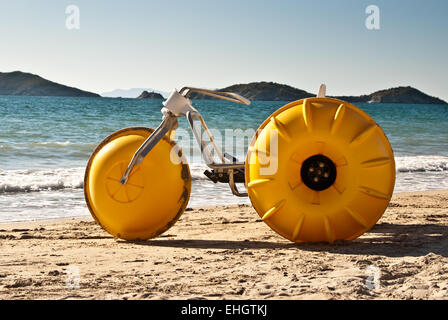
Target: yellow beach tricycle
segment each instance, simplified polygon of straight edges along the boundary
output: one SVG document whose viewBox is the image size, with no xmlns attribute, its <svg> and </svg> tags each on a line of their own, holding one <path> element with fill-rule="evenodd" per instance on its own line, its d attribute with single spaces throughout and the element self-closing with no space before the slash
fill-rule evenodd
<svg viewBox="0 0 448 320">
<path fill-rule="evenodd" d="M 108 232 L 116 237 L 128 240 L 142 240 L 157 237 L 172 226 L 184 212 L 189 199 L 191 188 L 190 170 L 184 154 L 174 140 L 179 117 L 186 118 L 199 145 L 203 159 L 210 170 L 205 171 L 205 175 L 215 183 L 228 183 L 232 192 L 237 196 L 248 196 L 261 219 L 280 235 L 294 242 L 313 242 L 355 239 L 368 230 L 377 222 L 387 207 L 393 192 L 395 180 L 395 165 L 393 152 L 385 134 L 372 118 L 352 104 L 336 99 L 325 97 L 325 86 L 321 85 L 318 96 L 292 102 L 280 108 L 261 124 L 253 138 L 248 149 L 245 162 L 241 162 L 220 150 L 204 120 L 189 98 L 192 92 L 248 105 L 250 101 L 234 93 L 222 92 L 186 87 L 179 91 L 175 90 L 163 104 L 161 124 L 155 129 L 140 127 L 126 128 L 113 133 L 102 141 L 93 152 L 87 164 L 84 182 L 84 191 L 87 205 L 94 219 Z M 239 191 L 236 183 L 244 183 L 248 193 Z"/>
</svg>

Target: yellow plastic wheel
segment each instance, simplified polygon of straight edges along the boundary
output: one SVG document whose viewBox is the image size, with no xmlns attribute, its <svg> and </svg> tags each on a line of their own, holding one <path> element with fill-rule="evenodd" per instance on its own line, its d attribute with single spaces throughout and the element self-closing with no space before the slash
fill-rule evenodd
<svg viewBox="0 0 448 320">
<path fill-rule="evenodd" d="M 135 152 L 154 130 L 142 127 L 135 127 L 120 130 L 115 132 L 102 141 L 93 152 L 88 162 L 84 180 L 84 192 L 87 205 L 94 219 L 108 232 L 116 237 L 128 240 L 142 240 L 156 237 L 171 227 L 181 216 L 187 205 L 191 189 L 191 178 L 188 165 L 179 147 L 166 136 L 151 150 L 142 163 L 134 167 L 127 184 L 123 186 L 119 182 Z"/>
<path fill-rule="evenodd" d="M 395 165 L 393 152 L 385 134 L 372 118 L 355 106 L 340 100 L 329 98 L 310 98 L 293 102 L 279 109 L 266 120 L 260 127 L 252 141 L 247 154 L 245 172 L 246 185 L 251 202 L 263 221 L 279 234 L 293 242 L 318 242 L 325 241 L 332 243 L 336 240 L 353 240 L 371 228 L 379 219 L 387 207 L 393 192 L 395 181 Z"/>
</svg>

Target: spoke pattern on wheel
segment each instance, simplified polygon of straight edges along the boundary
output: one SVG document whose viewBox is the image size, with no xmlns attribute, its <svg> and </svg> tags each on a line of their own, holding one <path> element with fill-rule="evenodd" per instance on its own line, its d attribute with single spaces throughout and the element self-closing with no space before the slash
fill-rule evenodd
<svg viewBox="0 0 448 320">
<path fill-rule="evenodd" d="M 269 178 L 267 179 L 259 179 L 251 181 L 248 183 L 247 187 L 250 188 L 256 187 L 264 184 L 268 182 L 270 182 L 274 180 Z"/>
<path fill-rule="evenodd" d="M 312 132 L 312 119 L 311 106 L 308 100 L 306 98 L 303 103 L 302 110 L 303 117 L 305 125 L 307 128 L 308 132 Z"/>
<path fill-rule="evenodd" d="M 105 177 L 107 189 L 109 193 L 110 197 L 121 203 L 128 203 L 134 201 L 143 191 L 144 187 L 141 174 L 142 174 L 140 166 L 134 168 L 130 174 L 128 182 L 123 186 L 120 181 L 124 173 L 127 168 L 127 162 L 121 162 L 123 163 L 118 163 L 110 170 L 109 175 Z"/>
<path fill-rule="evenodd" d="M 271 208 L 263 215 L 262 220 L 264 221 L 268 219 L 276 213 L 285 205 L 286 201 L 284 198 L 283 200 L 282 200 L 276 204 Z"/>
<path fill-rule="evenodd" d="M 291 155 L 290 160 L 299 164 L 302 164 L 303 160 L 304 160 L 302 156 L 297 152 L 295 152 Z"/>
<path fill-rule="evenodd" d="M 324 216 L 324 223 L 325 231 L 327 239 L 330 244 L 333 244 L 334 240 L 334 231 L 330 221 L 329 222 L 329 218 L 326 216 Z"/>
<path fill-rule="evenodd" d="M 312 201 L 311 201 L 313 205 L 319 205 L 320 203 L 320 193 L 317 191 L 315 191 L 313 192 Z"/>
<path fill-rule="evenodd" d="M 388 200 L 389 200 L 390 197 L 386 194 L 377 190 L 364 186 L 360 186 L 360 191 L 370 196 L 381 199 Z"/>
<path fill-rule="evenodd" d="M 368 168 L 377 167 L 385 165 L 390 164 L 390 163 L 392 159 L 388 157 L 380 157 L 382 158 L 377 158 L 361 162 L 361 166 L 365 168 Z"/>
<path fill-rule="evenodd" d="M 359 145 L 365 141 L 375 132 L 378 127 L 376 124 L 372 124 L 374 125 L 369 126 L 354 138 L 352 140 L 350 143 L 351 146 L 355 146 Z"/>
<path fill-rule="evenodd" d="M 122 188 L 122 186 L 118 185 L 117 189 L 111 193 L 111 197 L 115 199 L 117 194 L 118 194 L 118 193 Z"/>
<path fill-rule="evenodd" d="M 143 190 L 144 186 L 139 185 L 132 183 L 129 182 L 129 180 L 126 184 L 126 186 L 130 186 L 138 188 L 142 188 Z M 109 180 L 119 183 L 121 186 L 120 179 L 112 178 L 113 177 L 108 177 L 105 179 Z"/>
<path fill-rule="evenodd" d="M 347 207 L 344 207 L 344 208 L 355 221 L 365 229 L 367 228 L 367 223 L 363 217 L 358 213 L 351 209 Z"/>
<path fill-rule="evenodd" d="M 315 143 L 315 147 L 316 147 L 317 154 L 323 154 L 324 152 L 325 147 L 326 143 L 321 141 L 319 141 Z"/>
<path fill-rule="evenodd" d="M 290 178 L 290 181 L 289 179 L 288 184 L 291 190 L 294 190 L 302 184 L 302 181 L 297 178 Z"/>
<path fill-rule="evenodd" d="M 296 241 L 300 236 L 301 230 L 302 232 L 303 223 L 305 218 L 305 214 L 303 213 L 301 213 L 298 221 L 294 229 L 292 237 L 293 241 Z"/>
<path fill-rule="evenodd" d="M 337 180 L 333 183 L 332 187 L 340 194 L 344 193 L 345 189 L 346 190 L 345 186 L 341 185 Z"/>
<path fill-rule="evenodd" d="M 346 108 L 344 104 L 341 104 L 338 108 L 335 114 L 332 125 L 331 130 L 331 134 L 334 135 L 336 134 L 341 126 L 346 110 Z"/>
<path fill-rule="evenodd" d="M 339 158 L 334 161 L 335 166 L 338 167 L 345 166 L 349 163 L 347 163 L 347 159 L 343 156 Z"/>
<path fill-rule="evenodd" d="M 291 142 L 292 138 L 284 124 L 279 120 L 275 117 L 271 117 L 271 121 L 273 125 L 277 130 L 280 136 L 282 136 L 286 141 L 287 142 Z"/>
</svg>

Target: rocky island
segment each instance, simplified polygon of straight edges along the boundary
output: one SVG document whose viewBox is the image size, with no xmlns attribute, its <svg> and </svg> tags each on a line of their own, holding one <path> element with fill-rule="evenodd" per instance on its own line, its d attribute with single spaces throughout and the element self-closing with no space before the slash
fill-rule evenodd
<svg viewBox="0 0 448 320">
<path fill-rule="evenodd" d="M 447 104 L 447 102 L 435 97 L 426 94 L 412 87 L 408 86 L 406 87 L 400 87 L 392 88 L 384 90 L 377 91 L 373 93 L 368 95 L 354 96 L 341 96 L 336 98 L 340 98 L 339 99 L 351 102 L 357 102 L 380 103 L 392 103 L 415 104 Z"/>
<path fill-rule="evenodd" d="M 138 99 L 159 99 L 163 100 L 165 99 L 161 94 L 154 92 L 143 91 L 137 98 Z"/>
<path fill-rule="evenodd" d="M 59 84 L 45 79 L 37 75 L 16 71 L 15 72 L 3 73 L 0 72 L 0 95 L 25 96 L 54 96 L 77 97 L 101 97 L 98 94 Z"/>
<path fill-rule="evenodd" d="M 287 85 L 271 82 L 252 82 L 254 83 L 232 85 L 228 87 L 216 90 L 217 91 L 233 92 L 243 96 L 248 99 L 254 101 L 291 101 L 316 96 L 313 94 Z M 195 93 L 190 96 L 191 99 L 210 99 L 210 97 Z"/>
</svg>

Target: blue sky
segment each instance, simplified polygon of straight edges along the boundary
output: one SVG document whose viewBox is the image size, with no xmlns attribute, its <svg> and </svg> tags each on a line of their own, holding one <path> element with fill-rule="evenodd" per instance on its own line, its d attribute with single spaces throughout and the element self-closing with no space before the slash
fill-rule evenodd
<svg viewBox="0 0 448 320">
<path fill-rule="evenodd" d="M 118 88 L 149 87 L 167 91 L 187 85 L 214 88 L 255 81 L 273 81 L 288 84 L 314 93 L 321 82 L 327 84 L 329 94 L 360 94 L 399 85 L 410 85 L 448 101 L 448 62 L 448 0 L 387 0 L 296 1 L 290 0 L 225 0 L 156 1 L 144 0 L 114 1 L 92 0 L 0 0 L 0 71 L 5 72 L 16 70 L 35 73 L 53 81 L 100 93 Z M 78 5 L 80 12 L 80 30 L 68 30 L 65 26 L 67 5 Z M 365 26 L 367 5 L 377 5 L 380 10 L 380 30 L 368 30 Z"/>
</svg>

